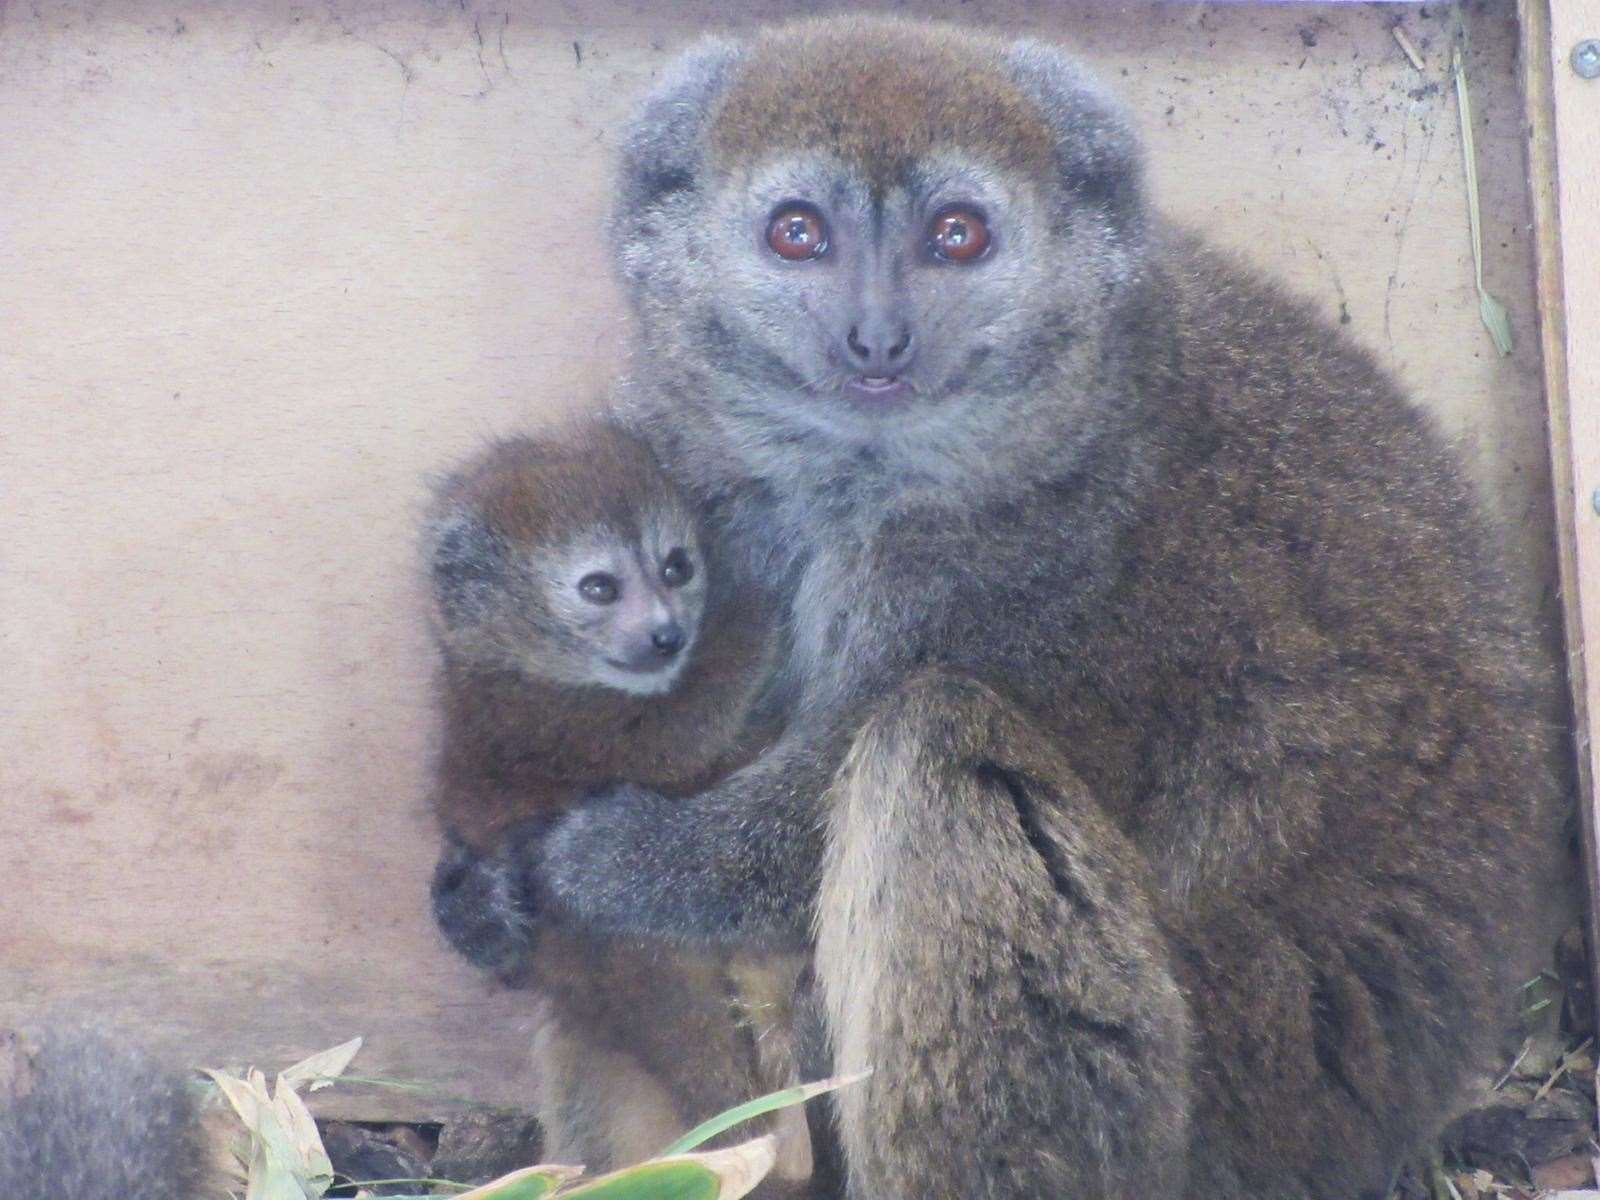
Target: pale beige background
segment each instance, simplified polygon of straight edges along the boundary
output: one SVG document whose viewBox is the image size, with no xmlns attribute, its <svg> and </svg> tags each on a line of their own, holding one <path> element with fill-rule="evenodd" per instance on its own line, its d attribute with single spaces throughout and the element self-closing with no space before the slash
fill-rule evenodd
<svg viewBox="0 0 1600 1200">
<path fill-rule="evenodd" d="M 750 24 L 813 6 L 780 2 L 462 4 L 0 3 L 0 910 L 0 1022 L 86 999 L 208 1059 L 265 1061 L 367 1033 L 366 1067 L 488 1097 L 517 1095 L 527 1011 L 454 961 L 434 936 L 424 900 L 435 849 L 424 802 L 429 656 L 417 605 L 412 533 L 427 475 L 490 437 L 596 393 L 615 369 L 623 332 L 599 232 L 618 120 L 678 47 L 704 29 Z M 1079 48 L 1130 99 L 1149 138 L 1156 197 L 1337 313 L 1457 436 L 1509 532 L 1531 603 L 1549 592 L 1548 502 L 1510 4 L 1471 17 L 1489 280 L 1517 321 L 1518 352 L 1502 362 L 1476 319 L 1454 98 L 1446 82 L 1449 10 L 1116 4 L 975 0 L 900 7 L 1053 37 Z M 1419 75 L 1390 36 L 1401 19 L 1428 62 Z"/>
</svg>

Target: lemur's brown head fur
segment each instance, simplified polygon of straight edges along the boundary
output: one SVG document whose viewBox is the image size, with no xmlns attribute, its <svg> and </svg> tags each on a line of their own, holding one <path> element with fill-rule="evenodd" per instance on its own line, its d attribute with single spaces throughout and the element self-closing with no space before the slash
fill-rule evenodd
<svg viewBox="0 0 1600 1200">
<path fill-rule="evenodd" d="M 742 69 L 718 105 L 709 134 L 714 161 L 722 167 L 795 152 L 827 152 L 883 187 L 940 151 L 981 149 L 999 169 L 1031 172 L 1052 161 L 1054 136 L 1041 108 L 1001 67 L 1005 43 L 953 26 L 902 22 L 875 17 L 845 20 L 809 21 L 769 28 L 753 41 Z"/>
<path fill-rule="evenodd" d="M 669 690 L 691 654 L 704 611 L 705 577 L 699 521 L 641 443 L 614 427 L 587 423 L 540 438 L 512 438 L 497 445 L 441 487 L 427 533 L 442 648 L 458 666 L 520 673 L 532 679 L 563 685 L 605 687 L 640 696 Z"/>
</svg>

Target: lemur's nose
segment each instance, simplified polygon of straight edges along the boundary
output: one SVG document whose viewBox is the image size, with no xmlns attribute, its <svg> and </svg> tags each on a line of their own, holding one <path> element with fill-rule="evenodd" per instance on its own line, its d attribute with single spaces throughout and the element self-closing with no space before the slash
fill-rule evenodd
<svg viewBox="0 0 1600 1200">
<path fill-rule="evenodd" d="M 908 366 L 912 356 L 913 338 L 908 326 L 896 327 L 887 320 L 869 318 L 850 328 L 846 341 L 851 361 L 863 375 L 874 377 L 891 377 L 897 375 Z"/>
<path fill-rule="evenodd" d="M 665 658 L 669 658 L 675 655 L 681 650 L 684 643 L 684 635 L 680 626 L 675 622 L 670 622 L 654 629 L 651 634 L 651 643 L 658 655 Z"/>
</svg>

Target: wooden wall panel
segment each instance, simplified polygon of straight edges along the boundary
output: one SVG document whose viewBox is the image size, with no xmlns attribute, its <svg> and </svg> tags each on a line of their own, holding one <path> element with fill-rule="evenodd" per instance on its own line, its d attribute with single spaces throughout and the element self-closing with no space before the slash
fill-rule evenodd
<svg viewBox="0 0 1600 1200">
<path fill-rule="evenodd" d="M 1594 715 L 1600 711 L 1600 665 L 1592 661 L 1593 647 L 1600 647 L 1600 390 L 1600 76 L 1587 78 L 1574 68 L 1572 53 L 1586 39 L 1600 39 L 1600 0 L 1520 0 L 1519 9 L 1524 32 L 1523 69 L 1529 151 L 1529 174 L 1536 221 L 1536 263 L 1564 619 L 1575 721 L 1580 810 L 1585 848 L 1590 945 L 1600 944 L 1600 880 L 1596 839 Z"/>
</svg>

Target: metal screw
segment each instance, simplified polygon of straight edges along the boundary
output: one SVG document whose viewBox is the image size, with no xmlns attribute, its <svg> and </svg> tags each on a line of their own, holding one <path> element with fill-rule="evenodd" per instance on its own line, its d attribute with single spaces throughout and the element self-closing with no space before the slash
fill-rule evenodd
<svg viewBox="0 0 1600 1200">
<path fill-rule="evenodd" d="M 1600 38 L 1587 38 L 1577 43 L 1572 50 L 1570 58 L 1572 67 L 1579 76 L 1585 79 L 1594 79 L 1600 76 Z"/>
</svg>

